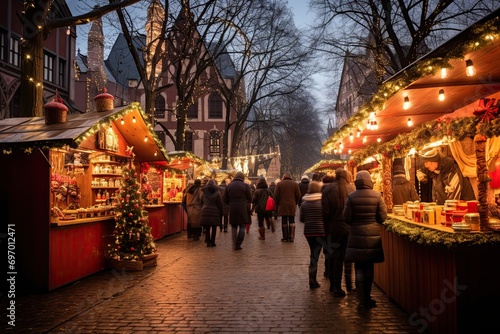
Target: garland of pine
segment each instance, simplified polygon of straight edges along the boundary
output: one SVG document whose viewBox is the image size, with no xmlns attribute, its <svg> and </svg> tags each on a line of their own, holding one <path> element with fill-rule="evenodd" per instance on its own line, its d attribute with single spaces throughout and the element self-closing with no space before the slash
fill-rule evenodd
<svg viewBox="0 0 500 334">
<path fill-rule="evenodd" d="M 448 248 L 452 248 L 460 246 L 469 246 L 500 243 L 500 233 L 452 233 L 440 231 L 424 227 L 424 226 L 421 227 L 411 223 L 392 218 L 387 220 L 383 223 L 387 231 L 409 239 L 410 241 L 427 246 L 444 246 Z"/>
</svg>

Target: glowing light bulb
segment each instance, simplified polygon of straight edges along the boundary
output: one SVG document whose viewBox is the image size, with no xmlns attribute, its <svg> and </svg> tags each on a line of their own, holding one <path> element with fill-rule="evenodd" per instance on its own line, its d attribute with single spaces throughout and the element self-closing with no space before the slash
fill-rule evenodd
<svg viewBox="0 0 500 334">
<path fill-rule="evenodd" d="M 444 89 L 440 89 L 439 91 L 438 100 L 440 101 L 444 101 L 445 99 Z"/>
<path fill-rule="evenodd" d="M 473 64 L 472 60 L 468 59 L 466 61 L 466 72 L 467 76 L 474 76 L 476 74 L 476 70 Z"/>
<path fill-rule="evenodd" d="M 403 109 L 405 110 L 409 109 L 411 104 L 410 103 L 409 97 L 407 96 L 405 97 L 404 98 Z"/>
<path fill-rule="evenodd" d="M 408 127 L 412 127 L 413 126 L 413 122 L 411 118 L 408 118 L 407 125 L 408 123 Z"/>
<path fill-rule="evenodd" d="M 125 123 L 123 118 L 121 118 L 121 122 L 120 122 L 123 126 L 124 124 Z"/>
<path fill-rule="evenodd" d="M 132 121 L 134 123 L 136 123 L 136 119 L 134 115 Z"/>
</svg>

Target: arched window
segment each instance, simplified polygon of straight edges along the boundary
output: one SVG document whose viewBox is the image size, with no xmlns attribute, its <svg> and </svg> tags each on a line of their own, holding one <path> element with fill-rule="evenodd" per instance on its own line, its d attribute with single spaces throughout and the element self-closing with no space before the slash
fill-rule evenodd
<svg viewBox="0 0 500 334">
<path fill-rule="evenodd" d="M 208 118 L 211 119 L 222 119 L 223 115 L 222 111 L 223 109 L 223 102 L 221 97 L 220 94 L 214 92 L 209 95 L 208 103 L 209 107 Z"/>
</svg>

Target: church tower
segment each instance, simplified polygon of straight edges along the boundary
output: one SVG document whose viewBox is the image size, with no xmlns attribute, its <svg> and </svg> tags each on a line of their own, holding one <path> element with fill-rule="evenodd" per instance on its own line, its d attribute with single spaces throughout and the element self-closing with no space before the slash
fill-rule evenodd
<svg viewBox="0 0 500 334">
<path fill-rule="evenodd" d="M 165 11 L 159 0 L 152 0 L 148 8 L 147 13 L 146 34 L 146 48 L 144 51 L 144 58 L 146 65 L 146 72 L 149 77 L 154 70 L 154 77 L 157 78 L 162 74 L 162 56 L 158 57 L 154 65 L 152 59 L 161 38 L 165 38 L 161 34 L 163 25 L 165 20 Z M 162 43 L 162 48 L 164 51 L 164 43 Z"/>
<path fill-rule="evenodd" d="M 89 74 L 87 80 L 87 108 L 86 112 L 93 111 L 95 110 L 94 105 L 94 97 L 101 93 L 107 82 L 107 76 L 104 67 L 104 39 L 102 23 L 102 19 L 100 18 L 93 21 L 91 28 L 88 35 L 87 58 L 87 65 Z"/>
</svg>

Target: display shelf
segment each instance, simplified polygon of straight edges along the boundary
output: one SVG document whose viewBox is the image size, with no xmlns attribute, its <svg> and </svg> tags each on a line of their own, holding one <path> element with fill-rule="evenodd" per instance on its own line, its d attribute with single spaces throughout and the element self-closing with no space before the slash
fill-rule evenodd
<svg viewBox="0 0 500 334">
<path fill-rule="evenodd" d="M 91 162 L 93 163 L 91 164 L 112 164 L 119 165 L 123 163 L 121 162 L 109 160 L 96 160 Z"/>
<path fill-rule="evenodd" d="M 107 187 L 101 186 L 95 187 L 95 186 L 90 188 L 95 189 L 118 189 L 121 187 Z"/>
<path fill-rule="evenodd" d="M 92 176 L 103 176 L 118 177 L 122 177 L 122 174 L 110 173 L 92 173 Z"/>
<path fill-rule="evenodd" d="M 74 219 L 70 220 L 66 220 L 52 221 L 51 224 L 52 227 L 59 227 L 64 226 L 81 224 L 90 223 L 108 220 L 114 220 L 114 215 L 111 215 L 107 216 L 102 216 L 90 218 Z"/>
</svg>

